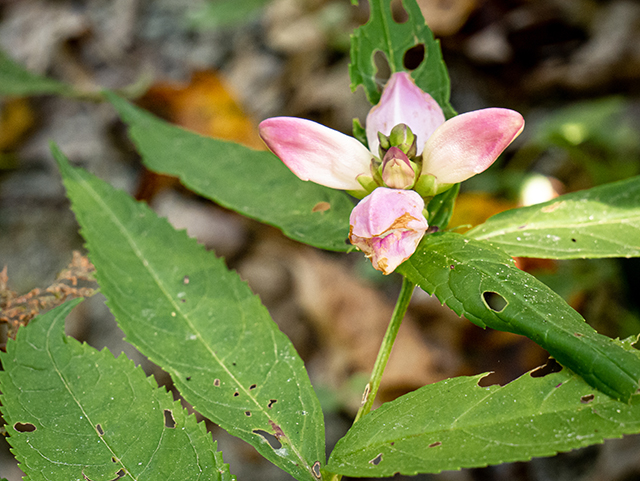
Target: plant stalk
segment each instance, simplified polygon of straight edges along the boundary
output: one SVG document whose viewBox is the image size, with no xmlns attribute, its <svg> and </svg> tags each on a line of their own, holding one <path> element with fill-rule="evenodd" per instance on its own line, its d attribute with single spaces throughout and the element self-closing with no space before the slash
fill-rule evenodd
<svg viewBox="0 0 640 481">
<path fill-rule="evenodd" d="M 370 379 L 364 391 L 362 404 L 354 420 L 354 424 L 371 411 L 381 382 L 381 380 L 394 344 L 400 326 L 406 312 L 414 290 L 415 285 L 404 276 L 400 293 L 397 301 L 388 327 L 379 350 Z"/>
<path fill-rule="evenodd" d="M 415 285 L 405 277 L 403 277 L 402 287 L 389 324 L 378 353 L 370 379 L 364 390 L 362 404 L 355 417 L 354 424 L 371 411 L 380 385 L 383 374 L 387 364 L 400 326 L 406 312 L 414 290 Z M 343 475 L 333 474 L 330 479 L 332 481 L 340 481 Z"/>
</svg>

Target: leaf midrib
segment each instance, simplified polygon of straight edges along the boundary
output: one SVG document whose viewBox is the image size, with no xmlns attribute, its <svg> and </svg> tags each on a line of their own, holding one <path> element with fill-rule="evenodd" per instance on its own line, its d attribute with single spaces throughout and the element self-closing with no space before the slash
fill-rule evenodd
<svg viewBox="0 0 640 481">
<path fill-rule="evenodd" d="M 176 302 L 165 288 L 158 275 L 143 255 L 137 244 L 131 236 L 126 228 L 97 192 L 92 187 L 88 182 L 76 173 L 75 169 L 70 169 L 70 171 L 77 181 L 82 185 L 85 190 L 103 210 L 117 227 L 120 232 L 125 238 L 142 265 L 149 272 L 157 286 L 176 311 L 196 335 L 198 340 L 205 348 L 216 362 L 235 383 L 238 388 L 245 394 L 268 419 L 272 419 L 276 422 L 277 418 L 269 414 L 260 404 L 256 398 L 252 395 L 223 363 L 212 348 L 205 342 L 200 332 L 182 310 L 180 305 Z M 292 450 L 308 472 L 312 472 L 312 469 L 293 443 L 288 443 Z M 290 440 L 292 439 L 285 431 L 285 436 Z M 276 423 L 281 427 L 281 423 Z M 243 317 L 246 315 L 242 312 Z"/>
</svg>

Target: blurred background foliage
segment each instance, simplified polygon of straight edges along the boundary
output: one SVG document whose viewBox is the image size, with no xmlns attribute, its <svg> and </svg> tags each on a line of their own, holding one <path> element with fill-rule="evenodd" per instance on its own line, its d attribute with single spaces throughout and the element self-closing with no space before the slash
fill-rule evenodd
<svg viewBox="0 0 640 481">
<path fill-rule="evenodd" d="M 0 49 L 33 72 L 59 80 L 91 95 L 106 87 L 125 92 L 140 105 L 168 121 L 200 133 L 263 148 L 256 131 L 258 121 L 277 114 L 306 117 L 350 134 L 354 116 L 363 121 L 369 108 L 362 91 L 350 92 L 347 70 L 350 33 L 368 18 L 367 0 L 112 0 L 0 0 Z M 301 353 L 326 410 L 328 442 L 334 441 L 348 428 L 386 326 L 399 285 L 397 276 L 383 277 L 359 254 L 328 254 L 290 242 L 272 228 L 244 219 L 186 191 L 175 179 L 145 171 L 115 112 L 104 103 L 50 96 L 0 98 L 0 268 L 7 265 L 8 282 L 0 287 L 0 308 L 7 310 L 5 293 L 49 287 L 82 243 L 47 146 L 52 138 L 72 160 L 142 200 L 218 254 L 248 282 Z M 496 106 L 522 111 L 527 123 L 524 133 L 487 172 L 464 183 L 450 227 L 462 232 L 499 211 L 640 174 L 640 2 L 627 0 L 417 0 L 428 24 L 440 41 L 452 81 L 452 103 L 459 112 Z M 496 371 L 484 381 L 504 383 L 545 362 L 547 353 L 526 339 L 500 332 L 484 331 L 461 319 L 420 291 L 416 293 L 383 382 L 381 398 L 386 401 L 419 386 L 451 376 Z M 615 338 L 640 332 L 640 266 L 636 259 L 565 261 L 518 259 L 518 264 L 556 290 L 599 331 Z M 444 480 L 640 480 L 640 438 L 634 436 L 548 459 L 418 478 Z M 115 353 L 123 351 L 171 389 L 171 380 L 127 345 L 106 308 L 96 298 L 82 304 L 69 321 L 66 332 L 99 348 L 107 346 Z M 209 425 L 233 471 L 241 479 L 289 479 L 245 445 Z M 14 481 L 21 475 L 1 439 L 0 475 Z M 419 49 L 406 56 L 407 66 L 415 68 L 422 59 Z M 400 0 L 391 2 L 397 22 L 406 19 Z M 381 86 L 385 78 L 385 59 L 377 57 Z"/>
</svg>

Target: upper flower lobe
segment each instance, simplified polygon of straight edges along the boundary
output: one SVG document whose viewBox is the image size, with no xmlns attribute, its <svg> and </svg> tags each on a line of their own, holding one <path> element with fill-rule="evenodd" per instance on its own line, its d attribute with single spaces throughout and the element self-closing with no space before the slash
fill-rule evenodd
<svg viewBox="0 0 640 481">
<path fill-rule="evenodd" d="M 356 139 L 312 121 L 290 117 L 277 117 L 267 119 L 260 123 L 260 135 L 270 150 L 276 154 L 299 178 L 337 189 L 346 190 L 359 190 L 361 186 L 356 179 L 359 174 L 369 173 L 372 156 L 370 152 Z"/>
<path fill-rule="evenodd" d="M 418 154 L 421 153 L 425 142 L 437 128 L 445 122 L 445 117 L 438 103 L 429 95 L 416 86 L 408 73 L 399 71 L 391 76 L 384 90 L 379 103 L 370 110 L 366 120 L 366 131 L 369 148 L 375 155 L 378 151 L 379 142 L 378 131 L 387 136 L 397 124 L 407 124 L 418 138 Z"/>
</svg>

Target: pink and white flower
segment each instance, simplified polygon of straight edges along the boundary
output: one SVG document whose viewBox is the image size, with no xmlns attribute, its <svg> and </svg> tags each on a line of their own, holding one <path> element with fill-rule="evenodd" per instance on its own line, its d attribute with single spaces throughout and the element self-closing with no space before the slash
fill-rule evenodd
<svg viewBox="0 0 640 481">
<path fill-rule="evenodd" d="M 524 128 L 524 120 L 520 114 L 512 110 L 497 108 L 484 109 L 463 114 L 446 121 L 443 112 L 435 100 L 416 86 L 408 73 L 400 72 L 392 75 L 384 90 L 380 101 L 367 115 L 366 134 L 370 150 L 354 138 L 309 120 L 287 117 L 270 118 L 260 123 L 260 135 L 267 145 L 299 178 L 337 189 L 342 189 L 363 200 L 355 207 L 351 217 L 350 241 L 370 257 L 375 268 L 388 275 L 414 252 L 427 227 L 423 201 L 488 168 Z M 406 143 L 380 146 L 381 138 L 387 145 L 393 129 L 401 124 L 405 125 L 393 132 L 409 132 L 409 139 L 417 142 L 410 150 Z"/>
</svg>

